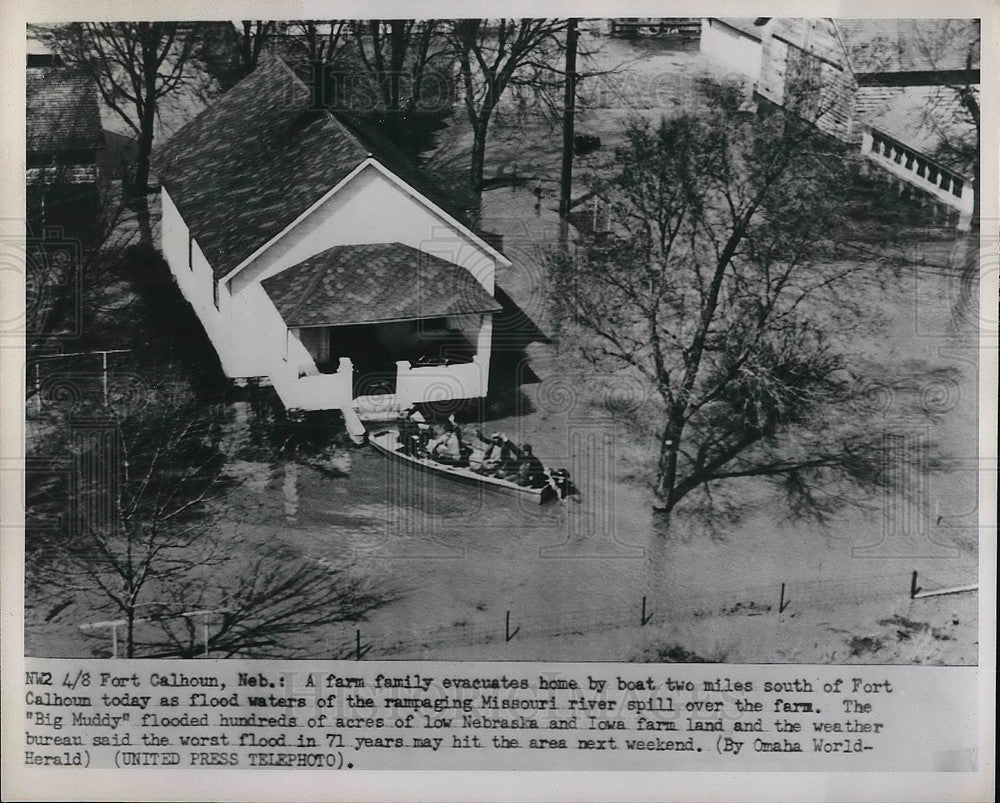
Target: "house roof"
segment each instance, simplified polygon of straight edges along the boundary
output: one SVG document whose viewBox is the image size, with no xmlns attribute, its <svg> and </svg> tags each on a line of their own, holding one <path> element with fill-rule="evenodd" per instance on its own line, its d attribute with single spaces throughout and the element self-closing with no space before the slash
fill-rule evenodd
<svg viewBox="0 0 1000 803">
<path fill-rule="evenodd" d="M 449 208 L 441 193 L 392 145 L 345 112 L 313 109 L 311 89 L 278 57 L 263 56 L 257 69 L 171 138 L 154 156 L 154 169 L 199 244 L 217 278 L 222 278 L 284 229 L 370 156 L 464 225 L 460 211 Z"/>
<path fill-rule="evenodd" d="M 975 176 L 975 170 L 971 157 L 975 147 L 975 127 L 971 119 L 963 109 L 954 91 L 946 87 L 915 87 L 892 100 L 881 114 L 872 118 L 870 122 L 871 127 L 944 167 L 966 177 Z"/>
<path fill-rule="evenodd" d="M 727 26 L 759 42 L 762 40 L 764 29 L 763 25 L 758 25 L 754 18 L 712 18 Z"/>
<path fill-rule="evenodd" d="M 261 284 L 289 327 L 360 324 L 501 311 L 501 307 L 465 268 L 400 243 L 370 244 L 335 246 L 264 280 Z"/>
<path fill-rule="evenodd" d="M 980 66 L 980 39 L 978 20 L 944 19 L 834 19 L 835 23 L 842 39 L 853 70 L 856 74 L 871 73 L 931 72 L 973 69 L 978 70 Z"/>
<path fill-rule="evenodd" d="M 28 153 L 43 153 L 74 150 L 91 150 L 103 147 L 104 141 L 95 85 L 86 77 L 63 70 L 45 68 L 26 70 L 26 147 Z"/>
</svg>

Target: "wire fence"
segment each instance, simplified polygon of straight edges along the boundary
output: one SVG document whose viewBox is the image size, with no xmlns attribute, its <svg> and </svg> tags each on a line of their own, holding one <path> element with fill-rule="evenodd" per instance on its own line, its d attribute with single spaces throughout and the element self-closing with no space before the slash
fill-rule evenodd
<svg viewBox="0 0 1000 803">
<path fill-rule="evenodd" d="M 488 622 L 467 622 L 401 632 L 386 632 L 360 625 L 361 641 L 367 649 L 364 657 L 385 657 L 416 652 L 423 649 L 496 643 L 531 636 L 584 636 L 615 629 L 679 623 L 733 616 L 755 617 L 768 616 L 776 618 L 795 615 L 805 610 L 831 610 L 847 605 L 857 605 L 894 599 L 902 602 L 911 598 L 913 571 L 883 573 L 826 580 L 760 584 L 726 589 L 725 593 L 710 591 L 695 594 L 667 595 L 637 594 L 633 604 L 570 609 L 523 614 L 514 608 Z M 967 573 L 952 571 L 945 574 L 938 572 L 935 578 L 919 573 L 921 588 L 940 590 L 967 586 L 976 583 Z M 357 641 L 343 642 L 343 650 L 350 651 Z"/>
<path fill-rule="evenodd" d="M 360 623 L 348 634 L 343 631 L 318 649 L 312 658 L 392 659 L 450 647 L 462 648 L 509 642 L 530 637 L 589 636 L 620 629 L 663 626 L 732 617 L 771 617 L 776 624 L 807 611 L 821 611 L 888 601 L 921 603 L 916 591 L 975 592 L 977 578 L 964 570 L 942 567 L 932 575 L 908 571 L 896 571 L 810 581 L 804 580 L 728 587 L 723 594 L 716 590 L 696 593 L 644 594 L 637 592 L 632 603 L 523 612 L 515 606 L 498 614 L 477 612 L 479 619 L 406 630 L 393 630 L 373 624 Z M 122 622 L 83 623 L 81 629 L 114 645 L 109 654 L 116 658 Z M 217 617 L 224 611 L 197 611 L 199 628 L 204 628 L 205 652 L 199 657 L 213 657 L 207 648 Z M 65 624 L 57 621 L 35 621 L 27 626 L 37 637 L 65 632 Z M 138 620 L 136 641 L 142 641 L 142 630 L 156 626 L 163 619 L 190 617 L 192 611 Z"/>
</svg>

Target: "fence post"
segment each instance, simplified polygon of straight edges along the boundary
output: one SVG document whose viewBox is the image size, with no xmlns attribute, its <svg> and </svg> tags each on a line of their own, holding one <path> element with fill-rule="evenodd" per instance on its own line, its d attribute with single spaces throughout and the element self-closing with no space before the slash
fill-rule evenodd
<svg viewBox="0 0 1000 803">
<path fill-rule="evenodd" d="M 918 572 L 914 570 L 911 577 L 910 598 L 911 600 L 914 599 L 921 589 L 917 584 L 918 576 Z"/>
<path fill-rule="evenodd" d="M 643 596 L 642 600 L 641 621 L 641 626 L 645 626 L 652 618 L 653 614 L 649 614 L 648 617 L 646 613 L 647 607 L 647 597 Z"/>
<path fill-rule="evenodd" d="M 519 632 L 520 628 L 518 627 L 511 631 L 510 628 L 510 612 L 509 609 L 506 613 L 505 626 L 505 641 L 508 642 Z"/>
</svg>

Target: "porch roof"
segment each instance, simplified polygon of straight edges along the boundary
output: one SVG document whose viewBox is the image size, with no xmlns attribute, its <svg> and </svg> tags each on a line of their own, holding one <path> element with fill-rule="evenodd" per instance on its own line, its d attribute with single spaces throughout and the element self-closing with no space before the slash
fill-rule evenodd
<svg viewBox="0 0 1000 803">
<path fill-rule="evenodd" d="M 395 242 L 387 243 L 335 246 L 264 280 L 262 286 L 289 327 L 332 326 L 407 320 L 463 314 L 497 312 L 502 309 L 467 269 L 409 246 Z"/>
</svg>

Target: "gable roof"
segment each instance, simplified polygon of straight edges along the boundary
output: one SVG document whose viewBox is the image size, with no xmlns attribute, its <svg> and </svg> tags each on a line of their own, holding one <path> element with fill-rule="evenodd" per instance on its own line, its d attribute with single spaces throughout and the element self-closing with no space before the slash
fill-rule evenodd
<svg viewBox="0 0 1000 803">
<path fill-rule="evenodd" d="M 398 150 L 347 113 L 313 109 L 311 89 L 278 57 L 264 56 L 257 69 L 176 134 L 155 155 L 154 168 L 218 278 L 222 278 L 284 230 L 368 158 L 372 157 L 464 226 L 461 212 L 447 208 L 447 201 Z"/>
<path fill-rule="evenodd" d="M 42 153 L 75 150 L 90 150 L 102 148 L 104 144 L 95 84 L 86 77 L 63 70 L 45 68 L 26 70 L 26 148 L 28 153 Z"/>
<path fill-rule="evenodd" d="M 978 70 L 980 66 L 980 37 L 978 20 L 951 19 L 834 19 L 853 69 L 855 73 L 885 73 Z"/>
<path fill-rule="evenodd" d="M 399 242 L 335 246 L 262 281 L 262 286 L 289 327 L 360 324 L 500 311 L 501 307 L 484 289 L 467 269 Z"/>
</svg>

